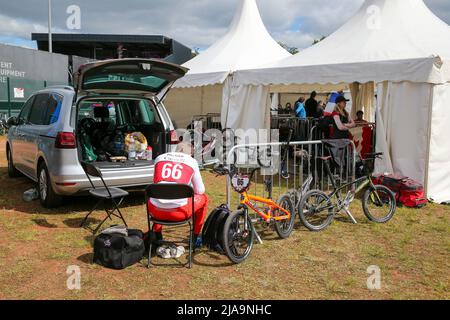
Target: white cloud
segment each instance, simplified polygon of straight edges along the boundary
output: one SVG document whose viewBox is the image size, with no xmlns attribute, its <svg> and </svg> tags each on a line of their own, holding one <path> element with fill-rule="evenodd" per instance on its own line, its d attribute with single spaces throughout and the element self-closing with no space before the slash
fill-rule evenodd
<svg viewBox="0 0 450 320">
<path fill-rule="evenodd" d="M 100 0 L 53 0 L 53 17 L 56 32 L 73 32 L 65 27 L 67 6 L 75 4 L 82 9 L 82 33 L 160 34 L 169 36 L 193 48 L 206 48 L 223 35 L 234 14 L 239 0 L 132 0 L 122 1 Z M 364 0 L 257 0 L 264 21 L 269 31 L 277 41 L 281 41 L 291 46 L 302 48 L 309 46 L 313 40 L 333 32 L 354 14 Z M 13 0 L 2 4 L 2 12 L 0 16 L 0 36 L 4 36 L 30 39 L 31 32 L 47 32 L 47 12 L 46 1 Z M 450 22 L 450 0 L 425 0 L 426 4 L 440 17 L 448 23 Z"/>
</svg>

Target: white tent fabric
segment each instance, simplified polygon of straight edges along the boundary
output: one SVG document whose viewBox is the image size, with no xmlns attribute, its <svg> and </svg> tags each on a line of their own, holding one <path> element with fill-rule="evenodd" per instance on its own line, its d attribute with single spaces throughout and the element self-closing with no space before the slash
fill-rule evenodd
<svg viewBox="0 0 450 320">
<path fill-rule="evenodd" d="M 377 130 L 379 143 L 377 151 L 382 152 L 388 156 L 382 161 L 385 165 L 377 164 L 377 171 L 382 173 L 387 172 L 391 173 L 394 172 L 410 177 L 418 181 L 425 182 L 426 168 L 425 163 L 427 163 L 430 110 L 433 86 L 429 84 L 405 82 L 396 83 L 388 82 L 381 85 L 378 90 L 378 94 L 382 96 L 384 100 L 380 103 L 378 111 L 379 119 Z M 388 163 L 390 157 L 392 162 Z"/>
<path fill-rule="evenodd" d="M 431 118 L 430 138 L 429 149 L 429 156 L 426 185 L 427 187 L 427 192 L 430 198 L 437 203 L 441 203 L 450 201 L 450 149 L 449 134 L 450 114 L 449 110 L 450 102 L 450 82 L 442 85 L 435 85 L 433 88 L 433 99 L 432 103 L 433 107 Z"/>
<path fill-rule="evenodd" d="M 227 82 L 230 100 L 225 99 L 222 108 L 222 119 L 228 120 L 239 119 L 225 124 L 232 127 L 244 123 L 251 123 L 256 128 L 267 127 L 265 120 L 255 124 L 256 120 L 244 119 L 245 116 L 254 115 L 258 108 L 255 104 L 234 104 L 265 101 L 264 97 L 239 97 L 238 94 L 254 95 L 258 94 L 265 95 L 264 88 L 280 85 L 309 84 L 365 83 L 372 82 L 378 84 L 377 151 L 385 151 L 385 163 L 377 163 L 377 172 L 398 172 L 417 179 L 426 185 L 428 197 L 437 202 L 450 201 L 450 141 L 447 137 L 450 118 L 447 107 L 450 97 L 450 42 L 442 39 L 450 39 L 450 27 L 434 15 L 421 0 L 366 0 L 359 11 L 342 27 L 320 43 L 293 56 L 256 69 L 239 71 L 233 74 L 232 81 Z M 259 111 L 266 114 L 261 108 L 267 108 L 266 104 L 259 104 Z M 233 110 L 233 118 L 225 116 Z"/>
<path fill-rule="evenodd" d="M 187 75 L 175 83 L 175 88 L 181 88 L 202 86 L 220 84 L 224 82 L 230 73 L 238 70 L 255 68 L 290 56 L 290 54 L 279 45 L 269 34 L 262 20 L 255 0 L 240 0 L 239 7 L 236 13 L 227 33 L 208 49 L 183 65 L 190 70 Z"/>
<path fill-rule="evenodd" d="M 445 58 L 450 59 L 450 41 L 442 41 L 450 36 L 450 27 L 431 12 L 421 0 L 367 0 L 353 17 L 338 30 L 321 42 L 293 56 L 254 70 L 243 71 L 236 73 L 234 85 L 243 85 L 247 84 L 256 85 L 307 83 L 367 82 L 398 81 L 408 80 L 414 82 L 441 83 L 450 81 L 449 61 L 444 61 Z"/>
</svg>

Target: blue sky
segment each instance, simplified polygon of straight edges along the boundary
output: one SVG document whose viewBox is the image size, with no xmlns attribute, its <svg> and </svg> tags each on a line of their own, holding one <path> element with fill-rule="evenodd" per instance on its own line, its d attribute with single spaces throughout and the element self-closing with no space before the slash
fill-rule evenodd
<svg viewBox="0 0 450 320">
<path fill-rule="evenodd" d="M 124 1 L 102 0 L 53 0 L 54 32 L 74 32 L 66 28 L 67 7 L 74 4 L 80 6 L 82 27 L 78 32 L 85 33 L 153 34 L 162 34 L 173 38 L 192 48 L 205 49 L 224 34 L 235 12 L 239 0 L 130 0 Z M 269 31 L 275 39 L 293 47 L 302 48 L 310 46 L 315 39 L 331 33 L 348 20 L 365 0 L 256 0 L 264 21 Z M 16 0 L 12 1 L 0 0 L 3 2 L 0 14 L 0 42 L 35 48 L 36 44 L 29 39 L 32 32 L 47 32 L 47 0 Z M 450 25 L 450 0 L 424 0 L 429 8 Z"/>
</svg>

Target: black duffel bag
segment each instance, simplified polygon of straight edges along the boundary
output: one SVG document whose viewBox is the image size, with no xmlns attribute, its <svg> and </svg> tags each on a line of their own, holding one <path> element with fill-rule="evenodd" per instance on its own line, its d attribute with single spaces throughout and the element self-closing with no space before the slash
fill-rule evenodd
<svg viewBox="0 0 450 320">
<path fill-rule="evenodd" d="M 118 233 L 106 234 L 102 233 L 94 240 L 94 263 L 112 269 L 121 270 L 140 262 L 144 256 L 145 248 L 143 237 L 143 232 L 139 230 L 128 229 L 128 236 Z"/>
</svg>

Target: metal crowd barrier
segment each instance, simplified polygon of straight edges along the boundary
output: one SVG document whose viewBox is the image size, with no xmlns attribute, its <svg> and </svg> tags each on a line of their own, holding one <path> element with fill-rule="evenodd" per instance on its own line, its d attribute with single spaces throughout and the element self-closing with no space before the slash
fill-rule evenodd
<svg viewBox="0 0 450 320">
<path fill-rule="evenodd" d="M 252 182 L 252 186 L 248 193 L 262 197 L 267 197 L 269 192 L 264 185 L 264 181 L 270 180 L 272 194 L 272 198 L 276 200 L 282 195 L 292 190 L 304 191 L 303 189 L 305 182 L 309 177 L 313 178 L 311 185 L 307 186 L 310 190 L 317 189 L 321 190 L 325 192 L 330 191 L 332 187 L 330 179 L 326 173 L 323 161 L 318 157 L 329 156 L 328 151 L 324 144 L 324 141 L 298 141 L 290 143 L 289 151 L 289 155 L 286 160 L 286 174 L 281 174 L 281 162 L 286 149 L 286 144 L 282 142 L 276 143 L 271 143 L 236 145 L 227 153 L 227 167 L 234 163 L 240 173 L 249 174 L 253 168 L 260 167 L 261 162 L 266 166 L 256 173 Z M 355 144 L 351 141 L 342 156 L 343 162 L 341 167 L 332 167 L 332 172 L 340 186 L 354 180 L 356 176 L 356 159 Z M 228 205 L 232 208 L 236 208 L 239 203 L 240 197 L 232 188 L 230 178 L 228 178 L 227 188 L 226 192 Z"/>
<path fill-rule="evenodd" d="M 201 126 L 203 130 L 211 130 L 213 129 L 222 130 L 221 119 L 221 114 L 219 113 L 209 113 L 205 115 L 194 115 L 192 118 L 191 125 L 196 124 L 201 121 Z"/>
<path fill-rule="evenodd" d="M 293 129 L 293 138 L 297 141 L 312 141 L 310 134 L 313 127 L 317 126 L 318 119 L 311 118 L 303 119 L 298 118 L 292 115 L 285 115 L 281 114 L 277 115 L 271 115 L 271 129 L 276 129 L 280 130 L 280 141 L 287 141 L 288 132 Z"/>
</svg>

